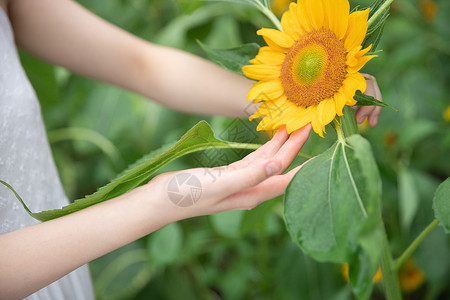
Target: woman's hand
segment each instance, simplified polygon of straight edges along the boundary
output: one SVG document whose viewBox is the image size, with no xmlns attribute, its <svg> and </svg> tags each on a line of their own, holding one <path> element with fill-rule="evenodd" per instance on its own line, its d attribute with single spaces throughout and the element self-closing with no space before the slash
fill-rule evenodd
<svg viewBox="0 0 450 300">
<path fill-rule="evenodd" d="M 373 127 L 377 125 L 378 119 L 382 109 L 382 107 L 378 106 L 361 106 L 357 111 L 355 117 L 358 124 L 363 123 L 367 116 L 369 126 Z M 361 74 L 366 78 L 367 86 L 366 90 L 364 94 L 370 96 L 371 96 L 380 101 L 382 101 L 382 96 L 375 77 L 371 75 L 367 74 Z"/>
<path fill-rule="evenodd" d="M 290 165 L 308 138 L 312 126 L 308 125 L 292 133 L 289 137 L 283 125 L 271 140 L 254 152 L 242 159 L 227 166 L 212 168 L 199 168 L 161 174 L 152 180 L 149 185 L 160 190 L 158 194 L 167 195 L 161 200 L 169 203 L 181 214 L 179 218 L 186 218 L 201 215 L 212 214 L 224 211 L 244 209 L 250 209 L 265 201 L 283 194 L 288 184 L 300 167 L 298 167 L 283 175 L 282 174 Z"/>
</svg>

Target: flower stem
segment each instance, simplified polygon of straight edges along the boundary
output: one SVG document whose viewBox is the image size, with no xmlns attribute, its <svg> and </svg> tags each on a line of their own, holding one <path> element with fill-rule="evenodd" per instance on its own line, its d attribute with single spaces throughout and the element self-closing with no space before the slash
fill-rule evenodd
<svg viewBox="0 0 450 300">
<path fill-rule="evenodd" d="M 412 254 L 425 238 L 438 224 L 438 220 L 436 219 L 430 223 L 416 238 L 395 262 L 394 267 L 394 269 L 398 270 L 403 264 L 407 258 L 411 256 Z"/>
<path fill-rule="evenodd" d="M 389 6 L 390 5 L 391 5 L 394 0 L 386 0 L 377 10 L 371 17 L 368 21 L 368 25 L 369 29 L 370 27 L 381 15 Z"/>
<path fill-rule="evenodd" d="M 336 117 L 334 120 L 334 126 L 337 134 L 338 140 L 341 143 L 345 144 L 345 136 L 344 132 L 342 128 L 341 121 L 342 123 L 342 118 Z"/>
<path fill-rule="evenodd" d="M 348 106 L 344 106 L 344 113 L 342 117 L 341 116 L 341 121 L 345 137 L 348 137 L 354 134 L 358 134 L 359 130 L 356 123 L 355 116 L 355 110 Z"/>
<path fill-rule="evenodd" d="M 399 285 L 397 272 L 394 266 L 392 255 L 389 246 L 389 244 L 384 226 L 382 225 L 383 239 L 383 245 L 381 261 L 381 265 L 383 277 L 383 281 L 385 286 L 386 299 L 391 300 L 398 300 L 402 299 Z"/>
<path fill-rule="evenodd" d="M 259 2 L 255 2 L 257 3 L 257 6 L 256 6 L 268 19 L 274 24 L 277 29 L 283 32 L 283 30 L 281 24 L 279 20 L 269 8 L 263 5 Z"/>
</svg>

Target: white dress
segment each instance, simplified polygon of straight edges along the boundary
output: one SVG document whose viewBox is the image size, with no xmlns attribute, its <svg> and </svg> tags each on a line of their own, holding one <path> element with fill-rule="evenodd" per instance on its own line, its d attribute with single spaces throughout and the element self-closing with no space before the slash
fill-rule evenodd
<svg viewBox="0 0 450 300">
<path fill-rule="evenodd" d="M 10 23 L 4 11 L 0 7 L 0 179 L 10 183 L 27 204 L 31 211 L 38 212 L 44 210 L 59 208 L 69 204 L 58 176 L 47 139 L 39 104 L 35 93 L 27 78 L 19 60 Z M 94 299 L 91 281 L 87 266 L 83 266 L 57 281 L 28 297 L 27 299 Z M 0 235 L 34 224 L 39 223 L 29 216 L 10 190 L 0 184 Z"/>
</svg>

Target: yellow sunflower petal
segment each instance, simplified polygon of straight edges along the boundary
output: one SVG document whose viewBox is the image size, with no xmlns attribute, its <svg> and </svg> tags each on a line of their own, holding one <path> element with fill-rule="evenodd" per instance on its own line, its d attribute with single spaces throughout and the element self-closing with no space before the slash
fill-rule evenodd
<svg viewBox="0 0 450 300">
<path fill-rule="evenodd" d="M 288 35 L 285 33 L 275 29 L 267 28 L 263 28 L 259 30 L 258 29 L 257 34 L 263 36 L 263 37 L 267 43 L 269 39 L 272 43 L 273 43 L 282 48 L 288 49 L 289 48 L 294 44 L 294 40 Z"/>
<path fill-rule="evenodd" d="M 368 55 L 360 58 L 351 62 L 352 63 L 347 63 L 347 72 L 350 73 L 354 73 L 359 71 L 366 63 L 372 59 L 373 58 L 378 56 L 376 55 Z"/>
<path fill-rule="evenodd" d="M 325 131 L 325 127 L 320 121 L 317 115 L 317 106 L 312 106 L 308 108 L 311 110 L 311 113 L 313 116 L 311 120 L 311 124 L 314 131 L 321 137 L 323 137 L 323 132 Z"/>
<path fill-rule="evenodd" d="M 359 73 L 350 73 L 352 74 L 348 74 L 343 84 L 342 89 L 345 94 L 346 100 L 346 105 L 351 106 L 355 104 L 356 104 L 356 100 L 353 98 L 355 94 L 356 90 L 360 90 L 363 94 L 366 88 L 366 81 L 364 77 Z"/>
<path fill-rule="evenodd" d="M 360 52 L 360 51 L 362 47 L 360 44 L 359 46 L 355 47 L 349 51 L 348 50 L 347 58 L 350 57 L 354 58 L 353 57 L 359 52 Z"/>
<path fill-rule="evenodd" d="M 291 118 L 287 123 L 286 121 L 286 128 L 288 133 L 291 133 L 296 130 L 303 127 L 309 123 L 310 123 L 313 116 L 313 110 L 309 107 L 305 109 L 305 108 L 298 107 L 297 109 L 298 109 L 295 113 L 295 118 Z"/>
<path fill-rule="evenodd" d="M 296 2 L 298 3 L 295 11 L 294 9 L 293 13 L 296 13 L 299 24 L 303 31 L 306 32 L 312 31 L 314 28 L 310 23 L 308 15 L 308 12 L 305 3 L 305 1 Z"/>
<path fill-rule="evenodd" d="M 246 77 L 258 80 L 269 80 L 277 78 L 280 76 L 280 67 L 267 65 L 247 65 L 242 67 L 242 70 Z"/>
<path fill-rule="evenodd" d="M 283 63 L 285 56 L 284 54 L 273 50 L 270 47 L 266 46 L 265 47 L 261 47 L 258 54 L 254 59 L 250 60 L 250 63 L 255 64 L 265 64 L 277 66 L 281 65 Z"/>
<path fill-rule="evenodd" d="M 247 100 L 252 101 L 255 103 L 262 101 L 272 101 L 282 96 L 284 92 L 283 88 L 279 79 L 273 79 L 275 80 L 264 81 L 260 81 L 253 85 L 249 91 L 247 96 Z"/>
<path fill-rule="evenodd" d="M 347 30 L 348 25 L 349 27 L 349 14 L 350 6 L 348 0 L 333 0 L 328 2 L 324 5 L 325 13 L 325 23 L 336 35 L 337 39 L 343 39 Z"/>
<path fill-rule="evenodd" d="M 347 102 L 347 97 L 342 88 L 334 95 L 335 108 L 337 116 L 342 116 L 343 114 L 343 109 Z"/>
<path fill-rule="evenodd" d="M 359 55 L 362 56 L 364 55 L 371 50 L 372 46 L 372 44 L 369 45 L 369 46 L 362 50 L 356 53 Z M 359 49 L 363 48 L 361 47 L 363 46 L 359 46 Z"/>
<path fill-rule="evenodd" d="M 317 110 L 318 118 L 319 118 L 321 123 L 325 125 L 326 124 L 328 124 L 335 118 L 336 114 L 335 103 L 333 98 L 329 98 L 322 101 L 318 104 Z"/>
<path fill-rule="evenodd" d="M 284 32 L 288 35 L 293 39 L 295 40 L 305 33 L 302 29 L 298 22 L 296 14 L 294 14 L 294 11 L 296 11 L 297 4 L 293 2 L 291 2 L 289 10 L 284 13 L 281 19 L 281 24 Z"/>
<path fill-rule="evenodd" d="M 358 90 L 359 90 L 363 93 L 365 92 L 367 84 L 365 78 L 359 73 L 351 73 L 353 74 L 348 74 L 344 82 L 344 85 L 348 85 L 352 87 L 355 91 Z"/>
<path fill-rule="evenodd" d="M 368 27 L 367 22 L 369 11 L 369 9 L 362 11 L 358 11 L 351 14 L 348 18 L 348 27 L 345 36 L 344 44 L 347 51 L 349 51 L 355 47 L 359 46 L 363 41 L 367 31 Z"/>
<path fill-rule="evenodd" d="M 281 97 L 273 101 L 271 101 L 263 102 L 255 113 L 249 117 L 250 121 L 257 118 L 264 116 L 274 116 L 276 113 L 277 117 L 283 110 L 282 110 L 286 105 L 288 101 L 286 101 L 286 97 Z"/>
<path fill-rule="evenodd" d="M 326 5 L 321 1 L 323 0 L 305 0 L 304 3 L 310 25 L 315 29 L 319 29 L 323 27 L 324 23 L 324 8 Z"/>
<path fill-rule="evenodd" d="M 265 116 L 260 122 L 260 128 L 263 130 L 273 130 L 278 128 L 282 125 L 287 123 L 288 120 L 287 115 L 294 115 L 297 107 L 290 102 L 284 99 L 284 103 L 282 99 L 272 102 L 270 106 L 271 107 L 267 106 L 263 109 L 266 109 Z"/>
</svg>

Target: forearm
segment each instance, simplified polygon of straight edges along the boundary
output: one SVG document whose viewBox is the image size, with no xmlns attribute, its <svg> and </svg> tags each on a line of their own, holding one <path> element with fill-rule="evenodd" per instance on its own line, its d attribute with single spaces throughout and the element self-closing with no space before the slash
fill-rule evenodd
<svg viewBox="0 0 450 300">
<path fill-rule="evenodd" d="M 164 196 L 158 194 L 153 186 L 149 184 L 119 197 L 93 206 L 73 214 L 6 234 L 0 236 L 0 299 L 11 299 L 22 298 L 44 287 L 82 265 L 179 219 L 183 218 L 169 201 L 159 201 Z"/>
<path fill-rule="evenodd" d="M 145 96 L 166 106 L 186 112 L 202 114 L 214 114 L 232 117 L 246 117 L 257 109 L 246 102 L 246 95 L 252 84 L 250 80 L 230 72 L 205 60 L 181 51 L 151 44 L 97 17 L 72 0 L 15 0 L 9 2 L 9 11 L 15 34 L 16 41 L 20 47 L 34 55 L 52 63 L 62 66 L 76 73 L 113 84 Z"/>
<path fill-rule="evenodd" d="M 246 96 L 253 82 L 244 77 L 231 72 L 206 60 L 179 50 L 147 44 L 143 46 L 141 55 L 145 61 L 144 74 L 136 79 L 136 88 L 137 92 L 166 105 L 172 108 L 192 113 L 246 118 L 256 111 L 256 105 L 246 101 Z"/>
</svg>

